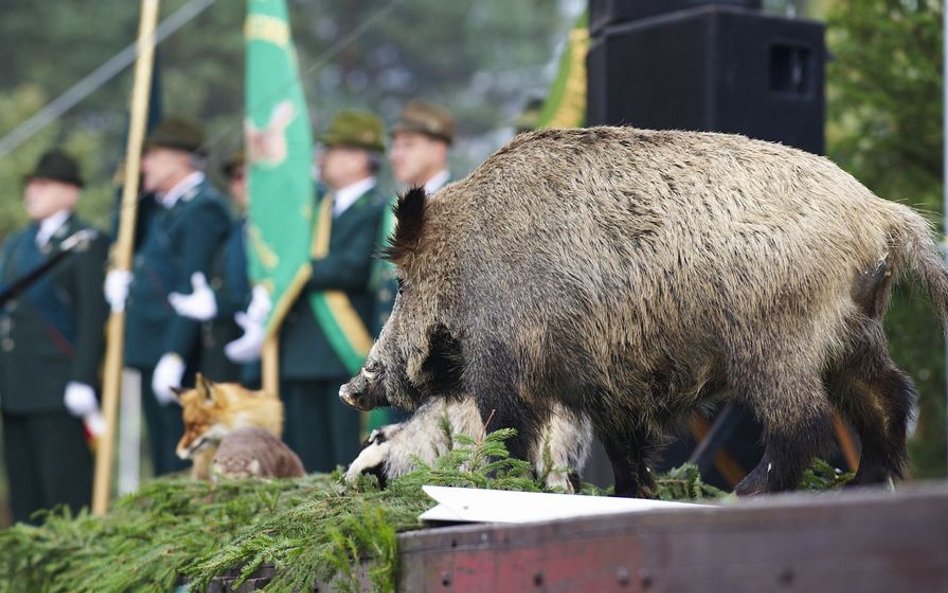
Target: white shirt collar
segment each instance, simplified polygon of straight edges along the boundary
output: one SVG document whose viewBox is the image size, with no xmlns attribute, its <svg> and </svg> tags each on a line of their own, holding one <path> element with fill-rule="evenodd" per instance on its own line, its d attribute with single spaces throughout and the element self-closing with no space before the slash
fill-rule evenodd
<svg viewBox="0 0 948 593">
<path fill-rule="evenodd" d="M 432 195 L 443 187 L 447 182 L 450 176 L 448 169 L 443 169 L 428 180 L 424 185 L 424 189 L 427 195 Z"/>
<path fill-rule="evenodd" d="M 65 224 L 72 214 L 71 210 L 61 210 L 39 222 L 39 228 L 37 232 L 36 241 L 37 246 L 42 247 L 46 245 L 56 232 Z"/>
<path fill-rule="evenodd" d="M 333 217 L 339 216 L 364 194 L 377 184 L 374 176 L 362 180 L 339 189 L 335 191 L 333 205 Z"/>
<path fill-rule="evenodd" d="M 204 181 L 205 177 L 204 173 L 200 171 L 195 171 L 186 177 L 164 194 L 159 197 L 159 203 L 167 209 L 171 209 L 176 204 L 178 200 L 188 192 Z"/>
</svg>

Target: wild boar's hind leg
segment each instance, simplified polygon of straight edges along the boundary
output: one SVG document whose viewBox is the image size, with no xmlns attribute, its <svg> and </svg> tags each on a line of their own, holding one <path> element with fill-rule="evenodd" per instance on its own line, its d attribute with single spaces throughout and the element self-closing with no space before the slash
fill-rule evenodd
<svg viewBox="0 0 948 593">
<path fill-rule="evenodd" d="M 854 483 L 859 484 L 885 483 L 890 479 L 900 477 L 907 457 L 906 444 L 906 425 L 915 396 L 914 384 L 893 362 L 887 352 L 885 339 L 881 322 L 867 321 L 872 326 L 866 327 L 858 342 L 849 351 L 838 369 L 828 374 L 827 381 L 830 396 L 834 404 L 851 422 L 859 435 L 862 449 L 859 467 Z"/>
<path fill-rule="evenodd" d="M 816 457 L 823 455 L 829 450 L 832 439 L 829 401 L 819 372 L 788 364 L 770 366 L 768 374 L 756 373 L 757 385 L 749 385 L 740 391 L 749 396 L 747 403 L 764 427 L 765 452 L 760 462 L 734 489 L 739 496 L 791 490 L 798 486 L 805 471 Z"/>
</svg>

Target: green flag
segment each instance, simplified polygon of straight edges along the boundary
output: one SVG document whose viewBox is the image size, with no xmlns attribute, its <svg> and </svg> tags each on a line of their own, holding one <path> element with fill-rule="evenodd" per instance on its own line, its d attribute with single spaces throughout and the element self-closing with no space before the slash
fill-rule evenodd
<svg viewBox="0 0 948 593">
<path fill-rule="evenodd" d="M 248 14 L 245 28 L 246 46 L 246 100 L 245 145 L 249 178 L 248 254 L 250 277 L 254 284 L 264 284 L 270 292 L 273 307 L 268 322 L 268 332 L 273 332 L 309 277 L 314 208 L 314 183 L 312 179 L 313 144 L 310 124 L 289 25 L 285 0 L 248 0 Z"/>
<path fill-rule="evenodd" d="M 561 128 L 580 127 L 585 125 L 586 107 L 586 58 L 590 43 L 588 27 L 588 14 L 584 13 L 571 31 L 559 64 L 557 75 L 539 115 L 535 128 Z"/>
</svg>

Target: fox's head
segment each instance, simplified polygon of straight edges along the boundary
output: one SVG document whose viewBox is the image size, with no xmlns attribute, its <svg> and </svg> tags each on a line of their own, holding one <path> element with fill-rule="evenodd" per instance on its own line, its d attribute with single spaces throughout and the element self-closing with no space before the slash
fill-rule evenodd
<svg viewBox="0 0 948 593">
<path fill-rule="evenodd" d="M 177 446 L 176 453 L 180 459 L 189 459 L 202 450 L 209 446 L 217 445 L 230 429 L 231 413 L 226 398 L 220 397 L 218 385 L 198 373 L 195 388 L 176 390 L 177 398 L 183 409 L 184 433 Z"/>
</svg>

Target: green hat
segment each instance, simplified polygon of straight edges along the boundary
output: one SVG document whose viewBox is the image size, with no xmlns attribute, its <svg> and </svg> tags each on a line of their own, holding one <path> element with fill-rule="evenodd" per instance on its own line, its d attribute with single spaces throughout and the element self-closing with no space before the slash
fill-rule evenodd
<svg viewBox="0 0 948 593">
<path fill-rule="evenodd" d="M 36 178 L 52 180 L 77 186 L 81 188 L 84 184 L 79 172 L 79 168 L 77 162 L 62 150 L 52 149 L 43 154 L 40 158 L 33 172 L 25 176 L 26 181 Z"/>
<path fill-rule="evenodd" d="M 206 137 L 203 125 L 196 121 L 179 116 L 169 116 L 160 122 L 145 140 L 145 147 L 162 147 L 202 155 L 206 154 L 205 142 Z"/>
<path fill-rule="evenodd" d="M 384 124 L 379 117 L 367 111 L 359 110 L 343 110 L 336 114 L 331 122 L 328 131 L 318 138 L 326 146 L 341 146 L 365 149 L 371 151 L 384 152 L 385 148 L 383 139 L 384 135 Z"/>
<path fill-rule="evenodd" d="M 441 140 L 449 144 L 453 142 L 455 134 L 455 125 L 453 116 L 445 109 L 437 105 L 416 99 L 408 102 L 403 109 L 399 120 L 393 128 L 393 135 L 402 132 L 417 132 Z"/>
<path fill-rule="evenodd" d="M 245 165 L 245 156 L 243 147 L 239 147 L 231 154 L 230 158 L 221 165 L 221 171 L 223 175 L 229 178 L 231 177 L 234 170 L 239 167 Z"/>
</svg>

